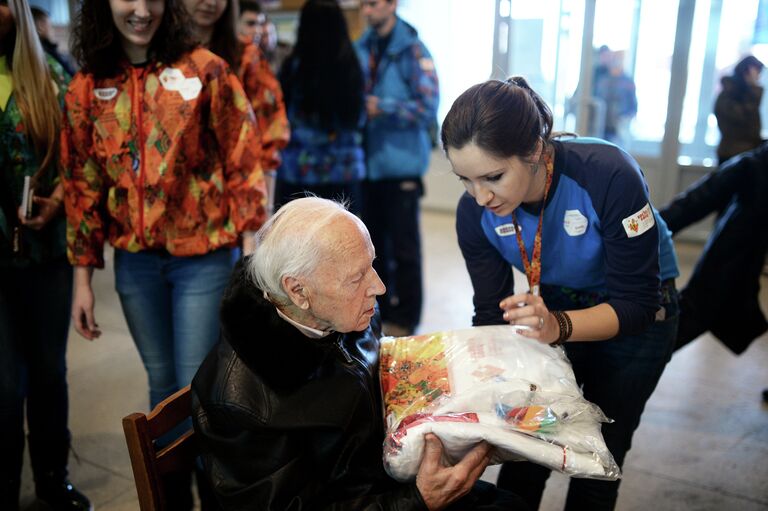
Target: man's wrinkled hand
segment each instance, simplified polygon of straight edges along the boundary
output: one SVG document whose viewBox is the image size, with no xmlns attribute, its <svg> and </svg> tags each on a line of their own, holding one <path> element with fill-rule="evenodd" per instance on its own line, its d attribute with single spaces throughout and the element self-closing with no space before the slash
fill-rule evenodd
<svg viewBox="0 0 768 511">
<path fill-rule="evenodd" d="M 439 511 L 468 493 L 489 464 L 491 455 L 491 447 L 486 442 L 482 442 L 469 451 L 461 461 L 452 466 L 444 459 L 444 451 L 442 443 L 436 435 L 430 433 L 425 436 L 425 448 L 421 464 L 416 479 L 416 485 L 429 511 Z"/>
</svg>

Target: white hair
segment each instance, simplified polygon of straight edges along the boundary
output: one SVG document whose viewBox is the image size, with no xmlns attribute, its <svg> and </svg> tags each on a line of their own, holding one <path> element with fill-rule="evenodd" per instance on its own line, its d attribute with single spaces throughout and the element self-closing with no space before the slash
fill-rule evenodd
<svg viewBox="0 0 768 511">
<path fill-rule="evenodd" d="M 337 202 L 316 197 L 306 197 L 290 201 L 279 209 L 259 230 L 255 235 L 255 249 L 249 260 L 247 273 L 252 281 L 273 300 L 284 303 L 291 302 L 282 285 L 283 276 L 304 277 L 311 275 L 327 254 L 327 249 L 322 242 L 324 238 L 321 234 L 332 222 L 341 216 L 345 216 L 358 222 L 365 233 L 367 230 L 359 219 L 347 211 L 345 205 Z"/>
</svg>

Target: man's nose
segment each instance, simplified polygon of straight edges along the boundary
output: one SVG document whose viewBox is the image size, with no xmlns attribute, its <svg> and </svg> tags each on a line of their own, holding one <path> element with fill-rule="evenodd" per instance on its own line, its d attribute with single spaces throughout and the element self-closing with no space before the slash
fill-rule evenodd
<svg viewBox="0 0 768 511">
<path fill-rule="evenodd" d="M 374 275 L 373 282 L 369 288 L 371 296 L 378 296 L 383 295 L 386 291 L 386 287 L 383 282 L 380 278 L 375 270 L 373 270 L 373 277 Z"/>
</svg>

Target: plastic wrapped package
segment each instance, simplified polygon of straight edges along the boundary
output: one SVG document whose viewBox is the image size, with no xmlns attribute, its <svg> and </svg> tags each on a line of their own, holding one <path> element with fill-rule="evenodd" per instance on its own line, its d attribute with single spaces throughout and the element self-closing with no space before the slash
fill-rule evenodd
<svg viewBox="0 0 768 511">
<path fill-rule="evenodd" d="M 620 471 L 604 442 L 600 423 L 609 421 L 597 406 L 584 399 L 563 348 L 549 346 L 516 334 L 512 326 L 478 327 L 417 336 L 381 339 L 380 373 L 387 430 L 384 447 L 384 462 L 389 475 L 400 481 L 413 479 L 418 471 L 424 446 L 424 434 L 432 432 L 442 440 L 449 462 L 456 463 L 478 442 L 485 440 L 495 447 L 492 463 L 526 459 L 572 476 L 612 480 L 620 478 Z"/>
</svg>

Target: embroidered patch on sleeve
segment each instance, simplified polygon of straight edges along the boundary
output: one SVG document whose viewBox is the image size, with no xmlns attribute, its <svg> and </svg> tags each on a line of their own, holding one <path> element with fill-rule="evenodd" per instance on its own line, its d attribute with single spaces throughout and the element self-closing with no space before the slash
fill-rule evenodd
<svg viewBox="0 0 768 511">
<path fill-rule="evenodd" d="M 642 209 L 626 218 L 622 220 L 622 223 L 626 233 L 629 238 L 635 237 L 640 235 L 652 228 L 655 224 L 655 219 L 650 204 L 647 203 Z"/>
<path fill-rule="evenodd" d="M 434 71 L 435 68 L 433 60 L 429 58 L 424 57 L 420 59 L 419 60 L 419 64 L 421 69 L 426 72 Z"/>
</svg>

